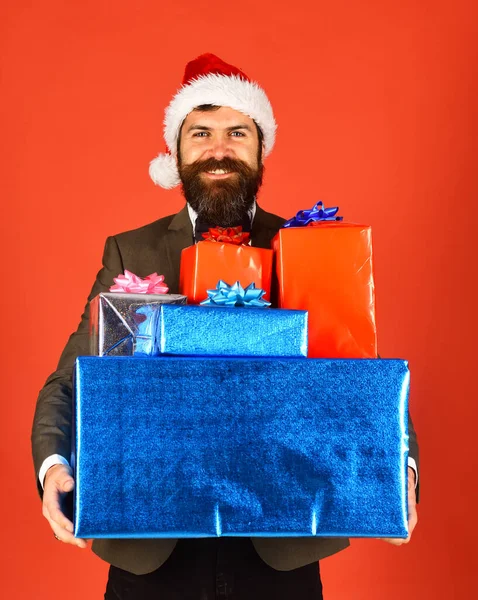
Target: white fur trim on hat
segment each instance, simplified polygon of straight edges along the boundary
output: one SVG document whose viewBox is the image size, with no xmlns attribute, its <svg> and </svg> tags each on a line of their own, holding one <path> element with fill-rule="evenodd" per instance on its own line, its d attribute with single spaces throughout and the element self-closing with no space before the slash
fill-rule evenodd
<svg viewBox="0 0 478 600">
<path fill-rule="evenodd" d="M 170 154 L 161 154 L 150 163 L 149 173 L 155 183 L 167 189 L 174 187 L 180 183 L 175 157 L 177 152 L 177 141 L 180 128 L 187 115 L 198 106 L 206 104 L 229 107 L 246 115 L 255 121 L 262 131 L 264 140 L 264 155 L 268 156 L 274 145 L 277 126 L 274 117 L 272 107 L 264 91 L 258 84 L 233 75 L 229 76 L 214 73 L 200 76 L 180 88 L 165 111 L 164 128 L 164 137 Z"/>
<path fill-rule="evenodd" d="M 177 138 L 181 124 L 190 112 L 198 106 L 205 104 L 230 107 L 252 118 L 260 127 L 264 136 L 264 151 L 266 156 L 270 153 L 274 144 L 277 126 L 274 117 L 272 107 L 265 93 L 257 83 L 246 80 L 238 76 L 226 76 L 218 74 L 210 74 L 204 76 L 200 76 L 181 88 L 171 102 L 165 112 L 164 129 L 164 137 L 171 153 L 176 154 Z"/>
<path fill-rule="evenodd" d="M 166 154 L 162 153 L 150 162 L 149 171 L 150 176 L 154 183 L 166 189 L 171 189 L 177 186 L 180 182 L 179 174 L 177 167 L 176 158 L 170 154 Z"/>
</svg>

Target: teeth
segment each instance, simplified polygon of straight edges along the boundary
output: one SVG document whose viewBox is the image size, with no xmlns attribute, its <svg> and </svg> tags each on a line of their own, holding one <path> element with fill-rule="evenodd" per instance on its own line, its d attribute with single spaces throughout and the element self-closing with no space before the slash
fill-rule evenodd
<svg viewBox="0 0 478 600">
<path fill-rule="evenodd" d="M 219 175 L 228 173 L 228 171 L 221 169 L 217 169 L 213 171 L 210 171 L 207 173 Z"/>
</svg>

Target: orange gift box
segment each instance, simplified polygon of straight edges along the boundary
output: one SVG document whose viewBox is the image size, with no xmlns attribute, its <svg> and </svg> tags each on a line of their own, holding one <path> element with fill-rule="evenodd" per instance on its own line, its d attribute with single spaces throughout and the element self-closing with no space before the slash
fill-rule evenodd
<svg viewBox="0 0 478 600">
<path fill-rule="evenodd" d="M 325 221 L 307 227 L 292 227 L 281 229 L 272 242 L 275 254 L 278 283 L 278 305 L 282 308 L 307 310 L 309 317 L 309 357 L 320 358 L 377 358 L 374 282 L 372 264 L 371 226 Z"/>
<path fill-rule="evenodd" d="M 207 298 L 207 290 L 215 288 L 220 279 L 232 285 L 237 281 L 244 287 L 254 282 L 257 288 L 262 288 L 265 292 L 264 299 L 269 300 L 271 283 L 273 254 L 272 250 L 228 243 L 205 241 L 184 249 L 181 254 L 180 275 L 180 293 L 187 296 L 189 304 L 198 304 Z"/>
</svg>

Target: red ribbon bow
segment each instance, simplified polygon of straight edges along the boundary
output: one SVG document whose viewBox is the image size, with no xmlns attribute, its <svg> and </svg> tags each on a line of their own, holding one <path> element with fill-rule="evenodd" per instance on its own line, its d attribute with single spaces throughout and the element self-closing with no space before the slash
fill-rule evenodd
<svg viewBox="0 0 478 600">
<path fill-rule="evenodd" d="M 139 277 L 126 269 L 123 274 L 118 275 L 118 277 L 114 278 L 115 285 L 111 286 L 109 290 L 111 292 L 132 293 L 155 294 L 166 294 L 169 290 L 168 286 L 164 283 L 164 276 L 153 273 L 144 278 Z"/>
<path fill-rule="evenodd" d="M 235 227 L 226 227 L 228 228 L 219 227 L 209 228 L 208 233 L 203 233 L 202 235 L 205 241 L 228 243 L 236 245 L 244 245 L 248 244 L 250 237 L 250 232 L 242 232 L 242 226 L 237 226 Z"/>
</svg>

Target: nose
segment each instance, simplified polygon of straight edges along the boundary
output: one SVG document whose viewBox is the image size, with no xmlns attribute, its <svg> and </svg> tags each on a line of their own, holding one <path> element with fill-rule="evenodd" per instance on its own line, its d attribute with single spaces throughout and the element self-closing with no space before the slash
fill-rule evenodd
<svg viewBox="0 0 478 600">
<path fill-rule="evenodd" d="M 225 157 L 231 157 L 233 154 L 228 142 L 228 138 L 220 137 L 219 136 L 211 140 L 211 146 L 209 154 L 209 157 L 213 157 L 217 160 L 221 160 Z"/>
</svg>

